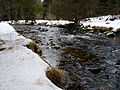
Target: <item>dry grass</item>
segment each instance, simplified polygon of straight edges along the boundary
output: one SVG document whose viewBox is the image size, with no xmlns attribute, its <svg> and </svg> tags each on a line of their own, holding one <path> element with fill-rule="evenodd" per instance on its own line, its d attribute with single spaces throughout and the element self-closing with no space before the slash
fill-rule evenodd
<svg viewBox="0 0 120 90">
<path fill-rule="evenodd" d="M 109 28 L 96 26 L 93 26 L 92 28 L 97 30 L 104 31 L 111 31 L 111 29 Z"/>
<path fill-rule="evenodd" d="M 42 55 L 42 51 L 38 49 L 38 48 L 37 44 L 33 41 L 34 42 L 31 42 L 27 45 L 25 46 L 30 49 L 34 52 L 41 56 Z"/>
<path fill-rule="evenodd" d="M 68 54 L 70 55 L 68 56 L 73 57 L 80 57 L 80 55 L 74 52 Z"/>
<path fill-rule="evenodd" d="M 66 49 L 63 49 L 59 50 L 64 53 L 69 53 L 69 51 L 74 50 L 76 49 L 74 47 L 70 47 Z"/>
<path fill-rule="evenodd" d="M 120 28 L 119 29 L 118 27 L 117 32 L 120 33 Z"/>
<path fill-rule="evenodd" d="M 1 51 L 5 50 L 5 48 L 0 48 L 0 52 Z"/>
<path fill-rule="evenodd" d="M 4 40 L 0 40 L 0 46 L 1 46 L 6 43 L 5 42 Z"/>
<path fill-rule="evenodd" d="M 82 58 L 80 58 L 74 61 L 78 62 L 86 62 L 87 60 Z"/>
<path fill-rule="evenodd" d="M 13 48 L 13 47 L 9 47 L 8 50 L 14 49 Z"/>
<path fill-rule="evenodd" d="M 27 46 L 26 44 L 27 48 L 28 48 L 32 50 L 34 52 L 36 52 L 36 50 L 35 50 L 37 46 L 36 47 L 36 43 L 32 42 L 30 42 Z"/>
<path fill-rule="evenodd" d="M 51 67 L 51 69 L 50 67 L 46 73 L 46 75 L 51 81 L 52 82 L 59 87 L 62 88 L 64 84 L 64 80 L 66 75 L 64 71 L 63 73 L 63 71 L 56 68 Z"/>
<path fill-rule="evenodd" d="M 53 67 L 41 56 L 39 57 L 45 62 L 51 67 Z"/>
<path fill-rule="evenodd" d="M 51 66 L 42 56 L 42 51 L 38 48 L 37 44 L 33 41 L 31 42 L 27 45 L 25 46 L 30 49 L 34 52 L 38 54 L 43 61 L 46 62 L 51 68 Z"/>
<path fill-rule="evenodd" d="M 106 24 L 111 24 L 108 22 L 106 22 Z"/>
</svg>

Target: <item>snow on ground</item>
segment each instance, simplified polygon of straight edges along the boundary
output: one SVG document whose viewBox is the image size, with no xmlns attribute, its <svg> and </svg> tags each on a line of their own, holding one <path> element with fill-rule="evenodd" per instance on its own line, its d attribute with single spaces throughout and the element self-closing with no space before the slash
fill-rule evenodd
<svg viewBox="0 0 120 90">
<path fill-rule="evenodd" d="M 49 66 L 35 53 L 31 51 L 31 50 L 24 46 L 33 41 L 29 40 L 31 39 L 26 39 L 26 38 L 20 35 L 16 32 L 15 31 L 13 27 L 6 23 L 0 23 L 0 90 L 61 90 L 61 89 L 54 85 L 46 76 L 45 72 Z"/>
<path fill-rule="evenodd" d="M 69 22 L 71 21 L 63 20 L 50 20 L 52 21 L 48 20 L 36 20 L 37 24 L 42 23 L 46 23 L 46 25 L 63 25 L 71 23 Z"/>
<path fill-rule="evenodd" d="M 114 32 L 115 31 L 119 28 L 120 28 L 120 18 L 119 20 L 120 16 L 118 15 L 112 15 L 114 16 L 109 15 L 107 16 L 103 16 L 90 18 L 86 18 L 86 20 L 83 20 L 79 22 L 81 23 L 85 26 L 86 26 L 90 25 L 91 27 L 96 26 L 110 28 L 112 27 Z M 72 21 L 64 20 L 35 20 L 34 24 L 37 25 L 41 25 L 56 26 L 63 25 L 73 23 Z M 27 20 L 18 20 L 17 22 L 14 20 L 10 21 L 2 21 L 5 22 L 12 24 L 30 24 L 31 22 L 31 20 L 25 21 Z M 113 21 L 109 19 L 114 19 L 112 18 L 117 18 Z"/>
<path fill-rule="evenodd" d="M 120 28 L 120 19 L 118 17 L 120 16 L 116 17 L 118 16 L 113 16 L 113 17 L 110 15 L 106 16 L 105 16 L 90 18 L 86 18 L 89 20 L 85 21 L 84 20 L 80 22 L 85 26 L 86 26 L 90 25 L 91 27 L 94 26 L 104 27 L 108 28 L 112 27 L 114 32 L 115 31 L 119 28 Z M 109 20 L 113 18 L 117 18 L 113 21 L 111 20 Z"/>
<path fill-rule="evenodd" d="M 43 24 L 50 26 L 54 26 L 55 24 L 55 26 L 59 25 L 63 25 L 68 24 L 73 22 L 66 20 L 34 20 L 37 22 L 35 23 L 36 25 Z M 16 23 L 15 20 L 12 21 L 4 21 L 2 22 L 7 22 L 11 24 L 30 24 L 31 22 L 31 20 L 28 20 L 26 23 L 26 20 L 18 20 Z"/>
</svg>

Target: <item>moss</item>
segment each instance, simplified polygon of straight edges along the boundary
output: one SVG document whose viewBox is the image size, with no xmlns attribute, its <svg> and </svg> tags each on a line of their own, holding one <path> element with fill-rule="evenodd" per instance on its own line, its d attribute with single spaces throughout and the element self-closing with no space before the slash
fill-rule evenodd
<svg viewBox="0 0 120 90">
<path fill-rule="evenodd" d="M 61 88 L 63 88 L 65 82 L 64 81 L 66 74 L 66 73 L 61 70 L 60 70 L 56 68 L 52 68 L 54 67 L 51 68 L 50 67 L 46 73 L 46 75 L 51 81 L 52 82 L 56 85 Z"/>
</svg>

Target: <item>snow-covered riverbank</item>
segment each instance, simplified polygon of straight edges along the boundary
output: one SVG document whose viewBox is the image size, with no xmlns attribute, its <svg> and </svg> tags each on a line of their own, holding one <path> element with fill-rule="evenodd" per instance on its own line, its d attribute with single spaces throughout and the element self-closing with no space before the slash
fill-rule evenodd
<svg viewBox="0 0 120 90">
<path fill-rule="evenodd" d="M 18 20 L 17 22 L 14 20 L 10 21 L 4 21 L 2 22 L 6 22 L 10 24 L 28 24 L 28 25 L 32 23 L 35 25 L 39 25 L 52 26 L 56 26 L 68 24 L 73 23 L 73 22 L 66 20 L 36 20 L 32 22 L 31 20 L 26 20 L 28 21 L 24 20 Z"/>
<path fill-rule="evenodd" d="M 114 16 L 110 15 L 106 15 L 108 16 L 102 16 L 98 17 L 88 18 L 85 19 L 80 21 L 81 25 L 82 23 L 84 27 L 88 27 L 90 29 L 91 28 L 92 30 L 92 27 L 96 27 L 109 28 L 107 29 L 111 28 L 113 32 L 114 31 L 118 31 L 116 30 L 120 28 L 120 15 L 112 15 Z M 28 21 L 24 20 L 18 20 L 17 22 L 14 20 L 10 21 L 4 21 L 2 22 L 6 22 L 10 24 L 32 24 L 37 25 L 52 26 L 57 26 L 69 24 L 74 22 L 71 21 L 65 20 L 36 20 L 32 22 L 31 20 L 26 20 Z"/>
<path fill-rule="evenodd" d="M 0 90 L 62 90 L 56 86 L 52 83 L 51 82 L 46 76 L 46 71 L 49 66 L 35 53 L 31 50 L 26 47 L 25 46 L 31 42 L 33 42 L 29 39 L 26 39 L 26 38 L 18 34 L 13 27 L 6 23 L 0 23 Z"/>
<path fill-rule="evenodd" d="M 115 15 L 113 16 L 109 15 L 107 16 L 102 16 L 98 17 L 88 18 L 80 22 L 84 25 L 84 26 L 89 28 L 96 27 L 102 27 L 105 28 L 103 27 L 107 28 L 111 28 L 113 32 L 114 31 L 118 31 L 116 30 L 120 28 L 120 16 L 119 15 Z"/>
</svg>

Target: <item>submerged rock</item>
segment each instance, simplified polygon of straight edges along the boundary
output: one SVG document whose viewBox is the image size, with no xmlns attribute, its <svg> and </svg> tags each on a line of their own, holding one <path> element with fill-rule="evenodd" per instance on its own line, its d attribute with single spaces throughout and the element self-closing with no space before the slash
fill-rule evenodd
<svg viewBox="0 0 120 90">
<path fill-rule="evenodd" d="M 106 35 L 109 37 L 115 37 L 117 35 L 113 32 L 106 32 Z"/>
<path fill-rule="evenodd" d="M 120 60 L 118 60 L 116 64 L 119 65 L 120 65 Z"/>
<path fill-rule="evenodd" d="M 99 72 L 102 70 L 104 69 L 100 67 L 95 67 L 87 69 L 92 73 L 95 74 L 101 73 Z"/>
<path fill-rule="evenodd" d="M 40 31 L 43 32 L 47 32 L 49 30 L 45 28 L 41 28 Z"/>
</svg>

